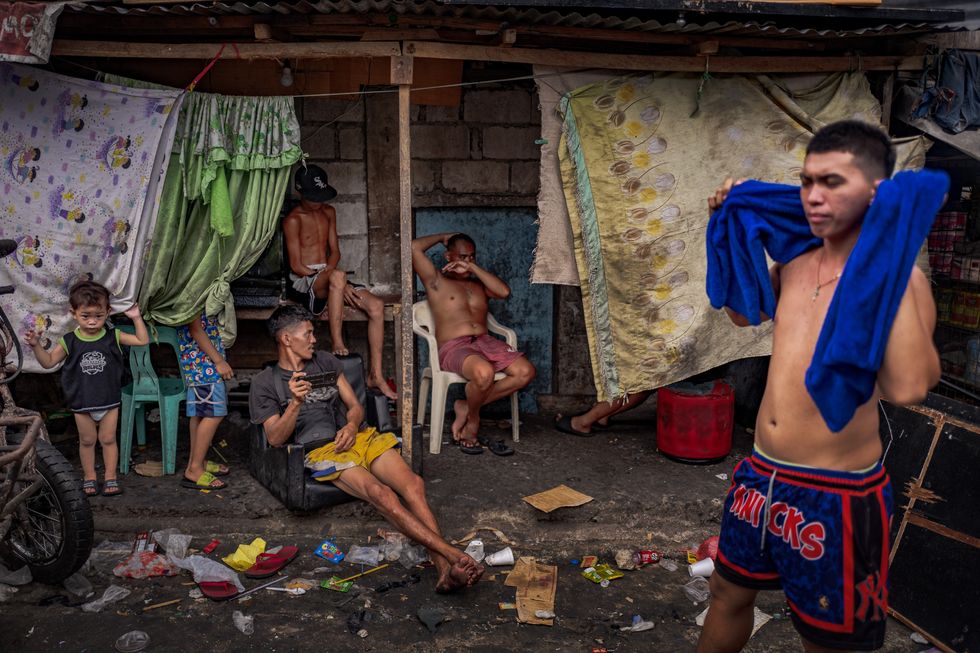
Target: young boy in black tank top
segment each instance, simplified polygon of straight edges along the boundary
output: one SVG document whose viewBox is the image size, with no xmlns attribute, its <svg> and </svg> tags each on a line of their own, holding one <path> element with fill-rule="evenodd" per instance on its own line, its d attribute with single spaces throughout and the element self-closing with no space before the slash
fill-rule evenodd
<svg viewBox="0 0 980 653">
<path fill-rule="evenodd" d="M 25 336 L 25 341 L 31 348 L 39 364 L 47 370 L 64 361 L 62 382 L 68 406 L 74 413 L 80 439 L 79 452 L 83 473 L 83 490 L 89 497 L 98 493 L 95 465 L 95 443 L 101 443 L 105 473 L 103 496 L 114 496 L 122 493 L 117 478 L 118 456 L 116 432 L 121 394 L 121 381 L 125 363 L 120 345 L 146 345 L 149 341 L 146 326 L 136 304 L 124 312 L 134 323 L 135 335 L 104 327 L 110 311 L 109 292 L 104 286 L 92 281 L 82 281 L 73 285 L 69 291 L 70 312 L 78 325 L 74 331 L 66 334 L 50 352 L 39 345 L 39 335 L 30 330 Z"/>
</svg>

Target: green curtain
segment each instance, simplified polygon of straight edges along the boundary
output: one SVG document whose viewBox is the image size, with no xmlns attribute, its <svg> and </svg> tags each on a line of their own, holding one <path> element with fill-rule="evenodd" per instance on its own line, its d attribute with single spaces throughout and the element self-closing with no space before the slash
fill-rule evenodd
<svg viewBox="0 0 980 653">
<path fill-rule="evenodd" d="M 300 132 L 292 101 L 290 97 L 248 97 L 190 93 L 184 98 L 174 144 L 174 152 L 167 170 L 155 232 L 149 248 L 139 299 L 145 317 L 158 324 L 177 325 L 188 323 L 204 308 L 209 315 L 217 315 L 226 347 L 234 344 L 237 328 L 230 283 L 254 265 L 278 229 L 278 218 L 288 185 L 290 166 L 301 159 Z M 128 80 L 106 76 L 105 82 L 136 84 Z"/>
</svg>

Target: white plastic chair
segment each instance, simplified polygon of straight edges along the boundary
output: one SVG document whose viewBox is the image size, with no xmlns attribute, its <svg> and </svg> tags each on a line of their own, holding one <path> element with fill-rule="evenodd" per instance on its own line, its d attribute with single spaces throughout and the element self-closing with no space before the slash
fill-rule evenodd
<svg viewBox="0 0 980 653">
<path fill-rule="evenodd" d="M 429 366 L 423 370 L 419 393 L 417 423 L 424 425 L 428 395 L 431 385 L 432 393 L 430 428 L 430 453 L 440 454 L 448 388 L 451 384 L 467 383 L 466 379 L 458 374 L 441 370 L 433 318 L 427 300 L 413 304 L 413 332 L 426 340 L 429 354 Z M 500 324 L 489 312 L 487 318 L 488 331 L 502 336 L 509 346 L 516 349 L 517 337 L 515 331 Z M 518 392 L 511 395 L 512 438 L 514 442 L 519 442 Z M 494 377 L 495 382 L 504 378 L 506 374 L 499 372 Z"/>
</svg>

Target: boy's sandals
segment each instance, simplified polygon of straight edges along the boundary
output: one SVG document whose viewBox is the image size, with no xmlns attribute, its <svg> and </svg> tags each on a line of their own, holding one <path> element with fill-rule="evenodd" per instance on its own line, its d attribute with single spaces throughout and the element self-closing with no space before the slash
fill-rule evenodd
<svg viewBox="0 0 980 653">
<path fill-rule="evenodd" d="M 108 479 L 103 482 L 102 495 L 105 496 L 117 496 L 123 493 L 122 489 L 117 479 Z"/>
<path fill-rule="evenodd" d="M 220 490 L 225 488 L 229 485 L 214 476 L 213 472 L 205 471 L 196 482 L 183 476 L 180 483 L 182 487 L 199 490 Z"/>
<path fill-rule="evenodd" d="M 225 476 L 229 474 L 230 470 L 228 466 L 213 462 L 214 461 L 206 461 L 206 472 L 210 473 L 214 476 Z"/>
<path fill-rule="evenodd" d="M 90 480 L 84 480 L 82 483 L 82 490 L 84 495 L 89 497 L 95 496 L 99 494 L 99 489 L 97 480 L 92 479 Z"/>
</svg>

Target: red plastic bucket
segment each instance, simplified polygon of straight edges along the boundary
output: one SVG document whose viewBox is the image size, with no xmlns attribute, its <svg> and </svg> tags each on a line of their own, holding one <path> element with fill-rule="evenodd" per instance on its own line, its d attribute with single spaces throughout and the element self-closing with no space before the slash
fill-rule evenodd
<svg viewBox="0 0 980 653">
<path fill-rule="evenodd" d="M 731 449 L 734 417 L 734 392 L 731 386 L 719 380 L 705 393 L 695 386 L 687 387 L 668 386 L 658 389 L 657 418 L 657 446 L 660 452 L 671 459 L 687 463 L 707 463 L 716 462 L 727 456 Z"/>
</svg>

